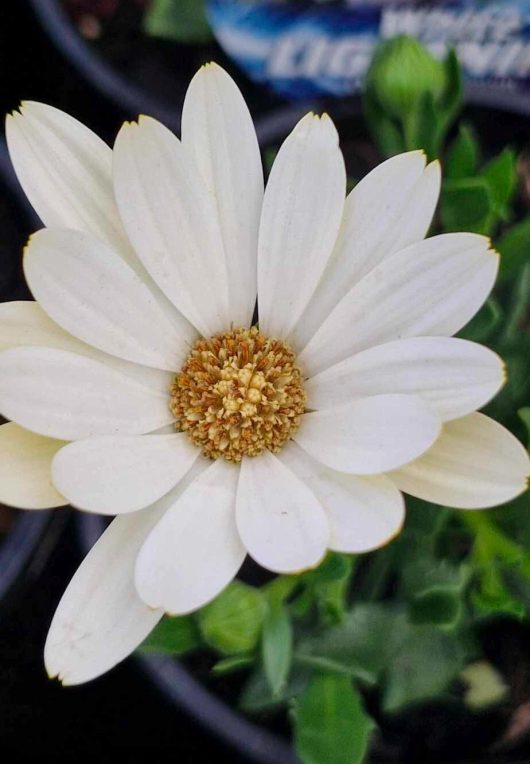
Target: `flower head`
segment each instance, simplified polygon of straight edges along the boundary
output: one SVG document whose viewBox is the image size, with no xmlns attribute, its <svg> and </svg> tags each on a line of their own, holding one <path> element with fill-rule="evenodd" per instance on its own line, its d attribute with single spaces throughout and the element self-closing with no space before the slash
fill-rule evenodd
<svg viewBox="0 0 530 764">
<path fill-rule="evenodd" d="M 419 151 L 397 156 L 376 167 L 345 199 L 346 177 L 336 129 L 328 116 L 304 116 L 280 148 L 265 191 L 258 145 L 249 112 L 234 82 L 216 65 L 208 65 L 193 78 L 184 104 L 181 141 L 150 117 L 123 126 L 112 151 L 73 118 L 43 104 L 27 103 L 7 121 L 9 148 L 19 180 L 46 227 L 31 237 L 25 252 L 23 269 L 36 301 L 9 303 L 0 307 L 0 412 L 12 421 L 0 429 L 0 500 L 30 508 L 70 504 L 87 511 L 117 516 L 81 565 L 58 606 L 44 651 L 49 672 L 71 685 L 106 672 L 139 644 L 164 613 L 188 613 L 214 598 L 236 574 L 247 553 L 271 571 L 290 573 L 318 565 L 327 549 L 358 553 L 379 547 L 398 533 L 405 517 L 401 490 L 441 504 L 469 509 L 501 503 L 523 491 L 529 469 L 527 453 L 512 435 L 476 410 L 492 398 L 505 380 L 503 365 L 494 352 L 454 337 L 482 305 L 493 285 L 499 260 L 486 237 L 455 233 L 424 240 L 439 195 L 440 169 Z"/>
</svg>

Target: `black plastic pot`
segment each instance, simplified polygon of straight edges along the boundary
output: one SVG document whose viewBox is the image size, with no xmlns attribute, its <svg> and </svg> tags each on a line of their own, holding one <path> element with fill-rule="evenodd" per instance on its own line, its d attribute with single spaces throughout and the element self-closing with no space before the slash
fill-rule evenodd
<svg viewBox="0 0 530 764">
<path fill-rule="evenodd" d="M 216 735 L 224 742 L 256 764 L 299 764 L 298 760 L 288 743 L 276 735 L 244 718 L 197 681 L 184 665 L 174 658 L 162 656 L 152 656 L 137 654 L 134 658 L 148 678 L 163 694 L 168 701 L 190 715 L 210 732 Z M 89 551 L 106 527 L 105 519 L 101 516 L 79 513 L 77 522 L 80 544 L 84 555 Z"/>
</svg>

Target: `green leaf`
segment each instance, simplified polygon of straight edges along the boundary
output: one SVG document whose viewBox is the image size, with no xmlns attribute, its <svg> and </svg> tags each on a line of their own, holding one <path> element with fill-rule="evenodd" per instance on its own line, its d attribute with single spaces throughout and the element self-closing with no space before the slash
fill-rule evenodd
<svg viewBox="0 0 530 764">
<path fill-rule="evenodd" d="M 465 230 L 478 233 L 488 233 L 491 217 L 494 207 L 494 202 L 490 185 L 484 177 L 471 178 L 446 181 L 443 187 L 441 199 L 441 219 L 444 232 L 449 232 Z"/>
<path fill-rule="evenodd" d="M 323 674 L 314 678 L 297 701 L 295 709 L 294 733 L 296 752 L 304 764 L 359 764 L 365 760 L 372 732 L 375 726 L 373 721 L 364 710 L 359 693 L 352 686 L 351 681 L 344 677 Z"/>
<path fill-rule="evenodd" d="M 368 85 L 363 95 L 363 110 L 366 122 L 370 130 L 371 136 L 383 154 L 388 157 L 401 153 L 405 150 L 405 144 L 402 132 L 397 124 L 388 116 L 378 103 Z"/>
<path fill-rule="evenodd" d="M 422 98 L 417 108 L 411 112 L 408 118 L 404 123 L 404 128 L 406 140 L 406 150 L 423 149 L 431 161 L 439 155 L 442 136 L 443 134 L 443 123 L 433 97 L 432 93 L 425 93 Z"/>
<path fill-rule="evenodd" d="M 528 605 L 523 602 L 521 592 L 514 593 L 510 588 L 509 582 L 504 579 L 503 563 L 492 560 L 488 566 L 483 568 L 480 584 L 480 588 L 471 593 L 471 601 L 477 615 L 482 617 L 499 616 L 504 615 L 519 619 L 523 618 Z"/>
<path fill-rule="evenodd" d="M 518 414 L 520 419 L 521 419 L 525 426 L 527 430 L 528 434 L 528 445 L 530 448 L 530 407 L 526 407 L 519 409 Z"/>
<path fill-rule="evenodd" d="M 387 714 L 395 713 L 417 704 L 442 697 L 470 658 L 470 648 L 463 634 L 447 633 L 434 626 L 426 625 L 414 625 L 403 619 L 395 626 L 395 639 L 397 643 L 385 674 L 382 707 Z"/>
<path fill-rule="evenodd" d="M 463 565 L 454 565 L 445 560 L 435 560 L 428 557 L 414 561 L 403 568 L 402 579 L 402 586 L 410 604 L 410 619 L 413 623 L 422 624 L 428 623 L 446 626 L 453 626 L 459 621 L 463 608 L 463 597 L 469 578 L 469 568 Z"/>
<path fill-rule="evenodd" d="M 368 686 L 372 686 L 376 683 L 373 674 L 365 670 L 362 666 L 349 665 L 324 657 L 311 655 L 295 652 L 293 656 L 293 662 L 299 666 L 316 669 L 321 672 L 334 673 L 358 680 Z"/>
<path fill-rule="evenodd" d="M 455 50 L 451 49 L 448 53 L 444 62 L 445 75 L 446 79 L 446 88 L 441 100 L 442 109 L 445 125 L 445 130 L 448 129 L 462 108 L 463 100 L 463 90 L 462 71 Z"/>
<path fill-rule="evenodd" d="M 510 308 L 507 315 L 501 341 L 507 344 L 518 345 L 528 318 L 530 317 L 530 261 L 523 268 L 515 284 L 511 295 L 510 304 Z M 525 345 L 524 351 L 527 355 L 530 344 L 527 338 Z"/>
<path fill-rule="evenodd" d="M 444 175 L 446 179 L 455 179 L 468 178 L 476 174 L 479 158 L 479 148 L 477 139 L 474 130 L 469 125 L 461 125 L 459 129 L 459 133 L 457 137 L 450 146 L 444 166 Z"/>
<path fill-rule="evenodd" d="M 394 607 L 371 603 L 356 605 L 341 624 L 335 627 L 321 630 L 315 634 L 303 637 L 297 645 L 296 654 L 302 656 L 311 656 L 333 661 L 337 665 L 343 666 L 372 683 L 376 680 L 388 663 L 393 646 L 388 634 L 393 633 L 398 614 Z"/>
<path fill-rule="evenodd" d="M 270 172 L 275 160 L 278 153 L 278 146 L 271 146 L 265 148 L 263 154 L 263 161 L 267 177 Z"/>
<path fill-rule="evenodd" d="M 319 567 L 305 575 L 305 580 L 309 582 L 312 587 L 312 592 L 318 608 L 321 620 L 324 624 L 332 624 L 339 623 L 345 615 L 349 585 L 354 569 L 354 556 L 330 552 L 326 557 L 324 561 Z"/>
<path fill-rule="evenodd" d="M 158 37 L 184 43 L 204 43 L 212 40 L 212 34 L 206 14 L 206 0 L 152 0 L 144 17 L 144 30 L 149 36 Z"/>
<path fill-rule="evenodd" d="M 499 303 L 494 297 L 490 297 L 481 309 L 457 336 L 473 341 L 482 343 L 489 339 L 502 322 L 503 316 L 503 311 Z"/>
<path fill-rule="evenodd" d="M 516 274 L 526 263 L 530 263 L 530 215 L 510 228 L 504 233 L 496 243 L 496 248 L 501 256 L 500 260 L 499 281 L 502 282 L 508 278 Z"/>
<path fill-rule="evenodd" d="M 312 669 L 305 666 L 299 666 L 293 665 L 286 684 L 278 695 L 273 695 L 262 666 L 257 667 L 248 679 L 239 699 L 239 708 L 248 713 L 261 713 L 275 709 L 283 705 L 302 692 L 307 685 L 313 673 Z"/>
<path fill-rule="evenodd" d="M 255 656 L 242 654 L 244 655 L 237 655 L 228 657 L 220 660 L 211 669 L 212 673 L 218 675 L 222 675 L 234 673 L 253 665 Z"/>
<path fill-rule="evenodd" d="M 507 207 L 511 201 L 517 186 L 516 154 L 511 148 L 506 148 L 486 166 L 482 173 L 482 177 L 484 177 L 489 184 L 493 199 L 495 212 L 500 217 L 504 217 L 507 211 Z"/>
<path fill-rule="evenodd" d="M 228 586 L 214 601 L 207 605 L 198 612 L 198 622 L 204 641 L 219 652 L 229 655 L 247 652 L 251 652 L 257 645 L 260 636 L 264 618 L 266 604 L 264 596 L 260 590 L 236 581 Z"/>
<path fill-rule="evenodd" d="M 138 649 L 143 652 L 181 655 L 189 652 L 197 648 L 202 645 L 200 634 L 196 624 L 191 616 L 171 617 L 164 616 L 155 628 L 141 645 Z"/>
<path fill-rule="evenodd" d="M 291 621 L 287 609 L 282 605 L 275 604 L 269 607 L 263 624 L 262 645 L 262 657 L 265 675 L 274 696 L 279 695 L 286 684 L 292 660 L 292 645 L 293 639 Z"/>
</svg>

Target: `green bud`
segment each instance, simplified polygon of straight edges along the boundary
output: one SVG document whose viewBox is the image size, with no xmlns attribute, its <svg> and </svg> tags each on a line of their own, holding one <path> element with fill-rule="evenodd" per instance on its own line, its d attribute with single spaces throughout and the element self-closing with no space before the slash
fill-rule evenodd
<svg viewBox="0 0 530 764">
<path fill-rule="evenodd" d="M 443 92 L 446 85 L 446 77 L 443 64 L 432 56 L 415 38 L 402 35 L 385 42 L 381 45 L 375 55 L 367 76 L 367 85 L 383 109 L 390 115 L 396 118 L 406 120 L 425 95 L 430 93 L 436 101 Z"/>
<path fill-rule="evenodd" d="M 219 652 L 225 654 L 230 655 L 249 652 L 255 648 L 260 637 L 265 611 L 265 600 L 261 591 L 237 581 L 231 584 L 212 602 L 200 610 L 198 614 L 199 625 L 204 641 Z"/>
</svg>

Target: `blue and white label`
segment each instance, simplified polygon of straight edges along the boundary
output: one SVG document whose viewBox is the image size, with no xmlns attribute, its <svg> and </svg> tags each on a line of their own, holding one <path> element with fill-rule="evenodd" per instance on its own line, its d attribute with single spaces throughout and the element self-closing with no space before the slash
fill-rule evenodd
<svg viewBox="0 0 530 764">
<path fill-rule="evenodd" d="M 403 33 L 415 36 L 435 55 L 443 58 L 449 46 L 455 48 L 467 78 L 476 82 L 491 83 L 530 95 L 530 0 L 441 0 L 429 2 L 390 0 L 259 0 L 209 0 L 209 15 L 216 37 L 229 56 L 254 80 L 269 84 L 280 94 L 291 99 L 327 95 L 344 96 L 359 90 L 378 41 Z"/>
</svg>

